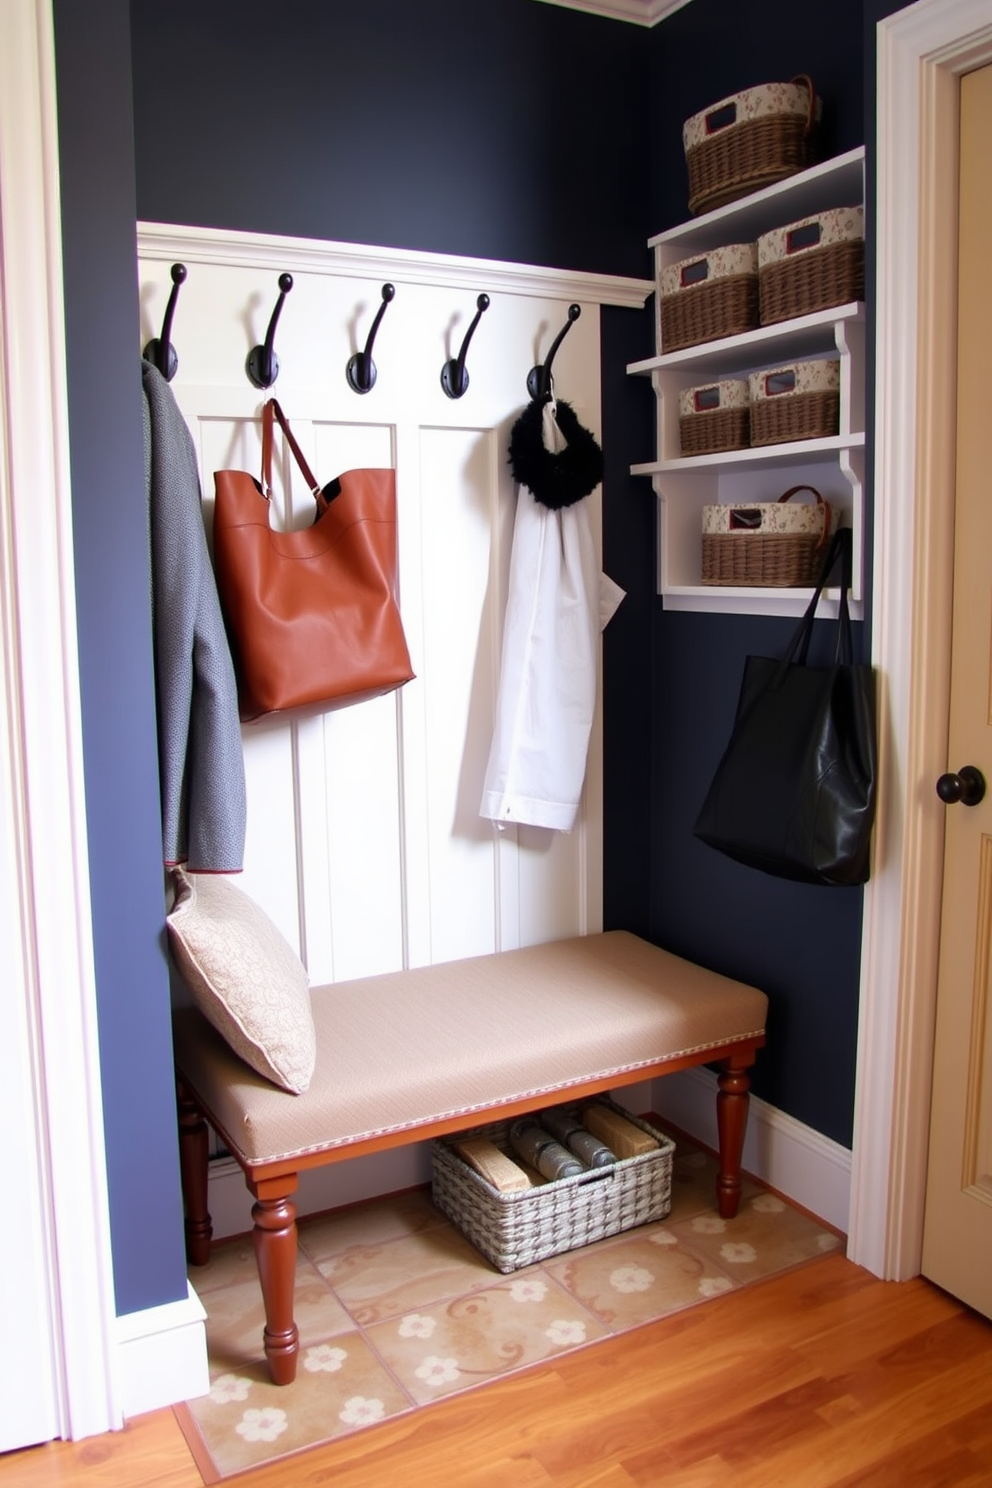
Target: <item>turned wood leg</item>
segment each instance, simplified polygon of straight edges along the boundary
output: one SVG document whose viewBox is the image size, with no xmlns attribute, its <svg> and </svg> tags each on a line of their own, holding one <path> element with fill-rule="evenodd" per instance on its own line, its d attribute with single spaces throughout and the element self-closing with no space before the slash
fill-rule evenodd
<svg viewBox="0 0 992 1488">
<path fill-rule="evenodd" d="M 278 1385 L 291 1384 L 296 1375 L 299 1340 L 293 1314 L 297 1249 L 296 1210 L 288 1194 L 295 1191 L 297 1184 L 295 1174 L 277 1181 L 280 1192 L 270 1192 L 270 1185 L 248 1185 L 257 1198 L 252 1210 L 254 1223 L 253 1240 L 265 1311 L 264 1348 L 273 1382 Z"/>
<path fill-rule="evenodd" d="M 203 1116 L 180 1081 L 177 1090 L 179 1137 L 180 1175 L 185 1209 L 185 1238 L 188 1263 L 197 1266 L 206 1265 L 210 1259 L 212 1228 L 208 1207 L 208 1128 Z"/>
<path fill-rule="evenodd" d="M 717 1118 L 719 1145 L 719 1172 L 717 1180 L 718 1213 L 724 1218 L 733 1218 L 738 1212 L 741 1193 L 741 1165 L 749 1102 L 749 1085 L 748 1066 L 738 1067 L 732 1058 L 722 1063 L 718 1077 Z"/>
</svg>

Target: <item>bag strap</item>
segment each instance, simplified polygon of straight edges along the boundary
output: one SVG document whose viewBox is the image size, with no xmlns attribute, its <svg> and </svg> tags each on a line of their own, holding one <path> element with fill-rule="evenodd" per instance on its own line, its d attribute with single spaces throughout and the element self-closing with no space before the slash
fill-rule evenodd
<svg viewBox="0 0 992 1488">
<path fill-rule="evenodd" d="M 809 75 L 795 75 L 790 81 L 794 85 L 803 85 L 808 89 L 809 101 L 807 119 L 804 134 L 808 136 L 813 126 L 816 102 L 816 94 L 812 80 Z"/>
<path fill-rule="evenodd" d="M 277 419 L 299 467 L 315 500 L 320 506 L 322 499 L 321 489 L 316 481 L 290 428 L 289 424 L 276 398 L 270 398 L 264 403 L 262 419 L 262 487 L 265 498 L 271 501 L 272 493 L 271 477 L 273 440 L 273 417 Z"/>
<path fill-rule="evenodd" d="M 787 490 L 783 495 L 778 498 L 778 505 L 787 502 L 796 494 L 803 491 L 808 491 L 812 493 L 823 514 L 823 530 L 816 546 L 817 551 L 826 545 L 830 532 L 832 521 L 832 509 L 830 504 L 817 489 L 807 484 L 797 484 Z"/>
<path fill-rule="evenodd" d="M 852 533 L 850 528 L 839 527 L 834 534 L 819 574 L 811 599 L 782 659 L 773 685 L 779 685 L 790 663 L 806 664 L 816 611 L 824 588 L 838 560 L 841 564 L 840 593 L 837 618 L 838 622 L 835 656 L 835 663 L 849 665 L 853 659 L 853 646 L 848 594 L 852 581 Z"/>
</svg>

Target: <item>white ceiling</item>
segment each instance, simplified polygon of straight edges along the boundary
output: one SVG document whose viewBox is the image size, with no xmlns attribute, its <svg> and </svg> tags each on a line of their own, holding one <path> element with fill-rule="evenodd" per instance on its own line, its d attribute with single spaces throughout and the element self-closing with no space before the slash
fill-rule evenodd
<svg viewBox="0 0 992 1488">
<path fill-rule="evenodd" d="M 688 4 L 690 0 L 542 0 L 542 3 L 556 4 L 563 7 L 611 17 L 646 26 L 652 26 L 668 15 Z"/>
</svg>

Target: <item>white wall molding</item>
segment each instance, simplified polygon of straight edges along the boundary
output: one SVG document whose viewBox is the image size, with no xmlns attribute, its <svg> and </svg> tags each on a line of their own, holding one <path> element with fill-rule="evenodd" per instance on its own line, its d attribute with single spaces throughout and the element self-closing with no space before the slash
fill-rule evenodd
<svg viewBox="0 0 992 1488">
<path fill-rule="evenodd" d="M 53 28 L 49 0 L 8 0 L 0 9 L 0 272 L 3 290 L 0 396 L 5 458 L 0 473 L 0 664 L 6 680 L 0 710 L 10 751 L 1 787 L 12 803 L 5 848 L 18 859 L 12 911 L 20 944 L 7 957 L 33 1053 L 26 1084 L 30 1105 L 11 1132 L 12 1141 L 33 1143 L 49 1297 L 48 1319 L 37 1317 L 16 1368 L 42 1392 L 41 1368 L 48 1365 L 55 1380 L 56 1417 L 52 1434 L 77 1438 L 121 1425 L 113 1331 L 114 1307 L 87 856 L 70 498 Z M 26 1215 L 23 1227 L 6 1226 L 5 1285 L 19 1287 L 23 1252 L 35 1232 Z M 25 1414 L 16 1425 L 32 1431 Z M 4 1402 L 16 1412 L 17 1395 Z"/>
<path fill-rule="evenodd" d="M 543 0 L 543 2 L 646 26 L 653 26 L 671 14 L 687 5 L 690 0 Z"/>
<path fill-rule="evenodd" d="M 631 308 L 641 308 L 654 288 L 653 280 L 541 267 L 501 261 L 285 236 L 139 222 L 138 246 L 141 259 L 240 267 L 282 272 L 291 258 L 294 270 L 349 278 L 392 279 L 434 287 L 452 287 Z"/>
<path fill-rule="evenodd" d="M 191 1286 L 186 1299 L 122 1316 L 116 1319 L 117 1366 L 121 1385 L 121 1405 L 124 1419 L 203 1395 L 209 1390 L 205 1327 L 206 1312 Z"/>
<path fill-rule="evenodd" d="M 743 1159 L 744 1170 L 835 1228 L 847 1233 L 850 1194 L 851 1152 L 761 1099 L 751 1096 Z M 689 1069 L 655 1080 L 652 1110 L 709 1148 L 718 1148 L 716 1117 L 717 1076 L 707 1069 Z"/>
<path fill-rule="evenodd" d="M 919 385 L 927 366 L 923 339 L 934 322 L 935 285 L 921 277 L 921 242 L 930 262 L 948 161 L 934 162 L 946 120 L 947 83 L 992 56 L 992 0 L 920 0 L 878 25 L 877 260 L 876 434 L 872 659 L 881 681 L 880 792 L 873 874 L 865 895 L 849 1255 L 879 1276 L 900 1280 L 919 1271 L 930 1085 L 930 1048 L 936 988 L 934 954 L 939 888 L 940 827 L 929 784 L 946 765 L 938 762 L 947 713 L 941 649 L 950 646 L 941 564 L 946 566 L 948 508 L 944 488 L 930 492 L 928 461 L 934 459 L 930 406 Z"/>
</svg>

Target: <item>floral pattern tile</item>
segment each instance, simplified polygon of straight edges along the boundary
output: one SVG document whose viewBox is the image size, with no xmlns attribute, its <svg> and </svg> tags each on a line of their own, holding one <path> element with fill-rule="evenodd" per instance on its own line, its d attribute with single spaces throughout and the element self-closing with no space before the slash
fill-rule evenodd
<svg viewBox="0 0 992 1488">
<path fill-rule="evenodd" d="M 226 1369 L 245 1361 L 264 1361 L 262 1334 L 265 1318 L 257 1276 L 252 1279 L 204 1294 L 202 1300 L 207 1311 L 206 1325 L 208 1352 L 211 1362 Z M 302 1257 L 297 1263 L 294 1299 L 294 1315 L 302 1345 L 321 1341 L 354 1328 L 353 1320 L 314 1266 Z"/>
<path fill-rule="evenodd" d="M 207 1268 L 191 1268 L 190 1278 L 206 1309 L 211 1393 L 188 1403 L 185 1428 L 222 1478 L 407 1412 L 722 1294 L 840 1247 L 841 1238 L 750 1180 L 745 1180 L 740 1213 L 733 1221 L 719 1218 L 715 1201 L 716 1160 L 678 1137 L 673 1165 L 672 1208 L 667 1218 L 502 1276 L 432 1204 L 427 1189 L 301 1221 L 294 1310 L 302 1342 L 297 1379 L 287 1387 L 271 1385 L 262 1348 L 263 1312 L 250 1236 L 216 1246 Z"/>
<path fill-rule="evenodd" d="M 206 1292 L 243 1282 L 257 1281 L 257 1269 L 252 1238 L 248 1235 L 212 1244 L 210 1259 L 206 1266 L 191 1267 L 189 1274 L 197 1294 L 203 1296 Z"/>
<path fill-rule="evenodd" d="M 492 1281 L 493 1267 L 454 1227 L 447 1223 L 417 1234 L 379 1244 L 356 1246 L 320 1264 L 318 1268 L 357 1323 L 367 1327 L 385 1318 L 398 1317 L 425 1306 L 482 1288 Z"/>
<path fill-rule="evenodd" d="M 358 1332 L 338 1336 L 330 1343 L 302 1347 L 297 1379 L 291 1386 L 277 1387 L 270 1382 L 264 1365 L 256 1363 L 215 1373 L 211 1367 L 211 1393 L 187 1404 L 219 1474 L 225 1476 L 373 1424 L 408 1410 L 411 1402 Z"/>
<path fill-rule="evenodd" d="M 779 1272 L 840 1247 L 839 1237 L 773 1194 L 761 1191 L 744 1198 L 737 1217 L 725 1220 L 713 1212 L 670 1225 L 670 1231 L 677 1241 L 725 1269 L 737 1284 L 745 1284 Z"/>
<path fill-rule="evenodd" d="M 612 1332 L 622 1332 L 730 1290 L 736 1285 L 727 1268 L 685 1248 L 662 1222 L 629 1233 L 628 1237 L 605 1241 L 546 1263 L 548 1271 Z"/>
<path fill-rule="evenodd" d="M 475 1385 L 561 1352 L 607 1336 L 609 1330 L 592 1317 L 578 1301 L 551 1278 L 532 1268 L 526 1275 L 509 1277 L 495 1286 L 379 1324 L 367 1330 L 370 1341 L 418 1405 Z"/>
<path fill-rule="evenodd" d="M 671 1205 L 666 1221 L 671 1224 L 694 1215 L 713 1211 L 715 1207 L 715 1187 L 719 1164 L 712 1154 L 683 1142 L 677 1145 L 673 1161 L 672 1178 Z M 757 1184 L 745 1177 L 742 1186 L 742 1207 L 751 1198 L 763 1191 Z"/>
<path fill-rule="evenodd" d="M 353 1206 L 340 1213 L 317 1216 L 300 1225 L 299 1246 L 312 1260 L 319 1262 L 353 1247 L 385 1242 L 420 1233 L 434 1226 L 445 1223 L 444 1218 L 432 1203 L 427 1191 L 420 1190 Z"/>
</svg>

